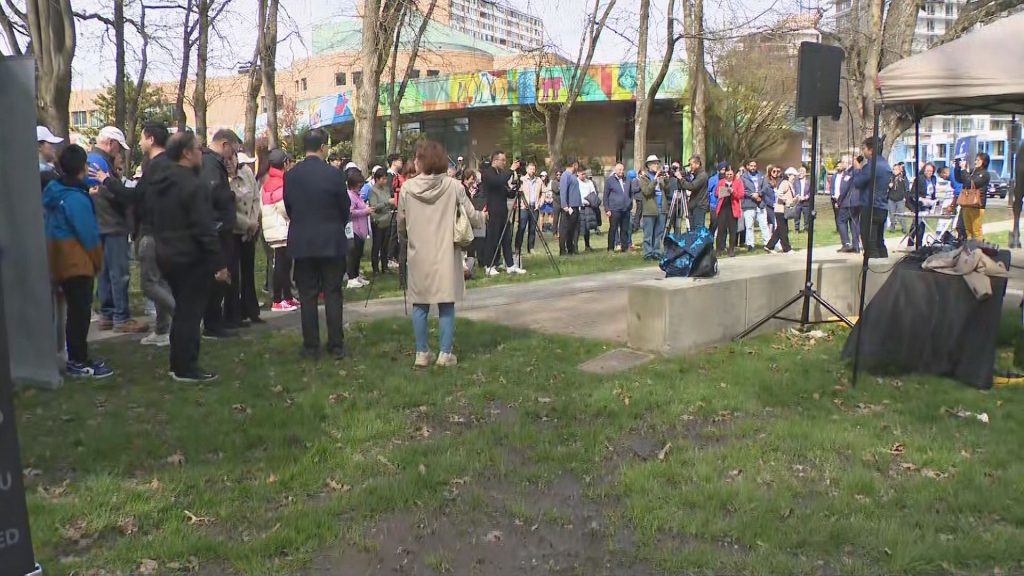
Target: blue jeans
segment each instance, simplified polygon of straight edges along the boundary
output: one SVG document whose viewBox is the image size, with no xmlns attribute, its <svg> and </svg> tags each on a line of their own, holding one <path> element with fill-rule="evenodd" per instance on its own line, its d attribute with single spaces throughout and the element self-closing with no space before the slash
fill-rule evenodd
<svg viewBox="0 0 1024 576">
<path fill-rule="evenodd" d="M 130 319 L 129 300 L 129 285 L 130 273 L 128 236 L 120 234 L 101 235 L 101 241 L 103 252 L 103 266 L 98 279 L 98 299 L 100 303 L 101 316 L 105 320 L 110 320 L 117 324 L 123 323 Z"/>
<path fill-rule="evenodd" d="M 440 352 L 445 353 L 451 353 L 453 346 L 455 311 L 455 303 L 441 303 L 437 304 L 439 312 Z M 430 304 L 413 304 L 412 319 L 416 344 L 416 352 L 420 353 L 429 351 L 428 340 L 428 317 L 430 308 Z"/>
<path fill-rule="evenodd" d="M 665 230 L 666 218 L 665 214 L 660 213 L 656 216 L 643 215 L 642 219 L 643 237 L 643 258 L 652 258 L 661 256 L 661 248 L 660 243 Z"/>
</svg>

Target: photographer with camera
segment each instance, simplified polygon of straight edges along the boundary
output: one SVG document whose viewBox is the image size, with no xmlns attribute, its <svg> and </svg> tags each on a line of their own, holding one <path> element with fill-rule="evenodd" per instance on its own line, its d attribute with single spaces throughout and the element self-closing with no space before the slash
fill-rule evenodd
<svg viewBox="0 0 1024 576">
<path fill-rule="evenodd" d="M 518 192 L 520 160 L 513 162 L 510 170 L 506 168 L 507 157 L 500 149 L 492 154 L 490 165 L 481 167 L 481 176 L 480 187 L 487 201 L 487 253 L 484 257 L 488 267 L 486 274 L 491 277 L 499 274 L 495 264 L 500 249 L 502 253 L 506 270 L 510 274 L 523 274 L 527 271 L 515 265 L 513 258 L 512 243 L 512 232 L 509 225 L 509 210 L 508 201 L 515 198 Z"/>
</svg>

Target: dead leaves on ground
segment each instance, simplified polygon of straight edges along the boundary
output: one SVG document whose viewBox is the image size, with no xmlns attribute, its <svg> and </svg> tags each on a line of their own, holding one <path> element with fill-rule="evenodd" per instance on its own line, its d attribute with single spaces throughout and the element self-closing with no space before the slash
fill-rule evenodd
<svg viewBox="0 0 1024 576">
<path fill-rule="evenodd" d="M 203 526 L 212 524 L 217 521 L 215 518 L 202 516 L 197 515 L 185 509 L 184 513 L 187 523 L 194 526 Z"/>
<path fill-rule="evenodd" d="M 174 466 L 182 466 L 186 463 L 186 459 L 184 454 L 179 450 L 165 460 L 167 464 Z"/>
</svg>

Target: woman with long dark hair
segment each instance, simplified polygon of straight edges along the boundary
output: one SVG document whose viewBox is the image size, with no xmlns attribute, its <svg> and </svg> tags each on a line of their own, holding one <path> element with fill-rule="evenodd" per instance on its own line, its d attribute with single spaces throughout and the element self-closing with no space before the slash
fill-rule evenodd
<svg viewBox="0 0 1024 576">
<path fill-rule="evenodd" d="M 287 254 L 287 243 L 290 221 L 286 212 L 283 199 L 284 170 L 289 158 L 285 150 L 275 149 L 269 153 L 267 162 L 268 168 L 262 186 L 262 218 L 265 240 L 274 250 L 274 269 L 272 281 L 273 304 L 271 310 L 289 312 L 298 309 L 299 302 L 292 296 L 291 285 L 292 260 Z"/>
<path fill-rule="evenodd" d="M 726 242 L 728 242 L 728 255 L 731 257 L 735 255 L 735 249 L 737 242 L 737 223 L 742 213 L 741 205 L 744 194 L 744 187 L 742 181 L 730 164 L 725 167 L 725 174 L 719 181 L 716 188 L 716 194 L 718 201 L 716 208 L 716 215 L 718 228 L 716 246 L 717 253 L 720 257 L 726 249 Z"/>
<path fill-rule="evenodd" d="M 983 152 L 977 154 L 974 163 L 974 168 L 968 173 L 957 167 L 956 178 L 964 185 L 964 190 L 971 189 L 977 189 L 980 193 L 981 206 L 977 207 L 963 206 L 961 212 L 968 239 L 983 240 L 982 220 L 987 202 L 987 194 L 991 177 L 988 170 L 990 159 L 989 154 Z"/>
<path fill-rule="evenodd" d="M 786 178 L 779 181 L 775 188 L 774 214 L 776 224 L 771 238 L 764 248 L 770 253 L 774 252 L 776 245 L 781 243 L 783 252 L 788 254 L 792 249 L 789 240 L 789 225 L 785 213 L 787 207 L 795 206 L 797 201 L 794 191 L 794 184 L 798 175 L 798 171 L 790 166 L 785 173 Z"/>
<path fill-rule="evenodd" d="M 368 198 L 368 203 L 373 211 L 371 218 L 371 265 L 374 275 L 382 273 L 388 273 L 388 249 L 390 236 L 395 233 L 391 225 L 393 204 L 387 184 L 388 175 L 385 169 L 378 166 L 371 175 L 372 181 Z"/>
</svg>

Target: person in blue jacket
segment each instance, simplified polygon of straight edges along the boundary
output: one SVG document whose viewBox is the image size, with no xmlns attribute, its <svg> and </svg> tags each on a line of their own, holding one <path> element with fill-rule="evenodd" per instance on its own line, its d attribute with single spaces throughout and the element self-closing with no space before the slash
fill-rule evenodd
<svg viewBox="0 0 1024 576">
<path fill-rule="evenodd" d="M 885 225 L 888 215 L 888 184 L 892 177 L 892 170 L 884 155 L 879 141 L 874 137 L 869 137 L 862 144 L 862 157 L 856 158 L 852 182 L 853 187 L 860 190 L 862 211 L 860 225 L 862 242 L 864 246 L 865 253 L 868 258 L 884 258 L 888 256 L 884 235 Z M 874 183 L 871 180 L 871 162 L 875 163 Z M 873 203 L 870 195 L 874 191 Z"/>
<path fill-rule="evenodd" d="M 88 159 L 86 151 L 77 145 L 70 145 L 61 152 L 58 161 L 62 177 L 51 181 L 43 191 L 44 222 L 51 281 L 62 290 L 67 307 L 66 330 L 66 342 L 68 357 L 66 372 L 69 377 L 107 378 L 115 373 L 103 362 L 94 360 L 89 357 L 87 340 L 91 318 L 94 279 L 102 267 L 103 253 L 94 205 L 85 180 L 88 174 Z"/>
</svg>

